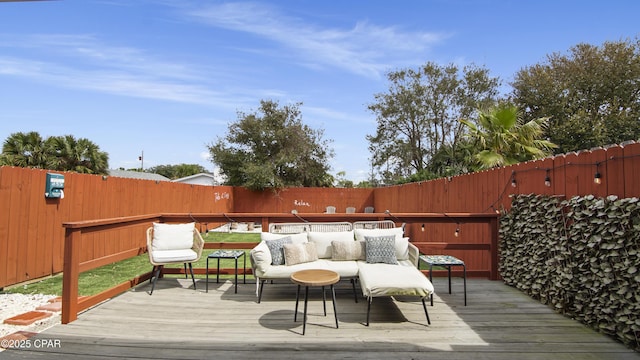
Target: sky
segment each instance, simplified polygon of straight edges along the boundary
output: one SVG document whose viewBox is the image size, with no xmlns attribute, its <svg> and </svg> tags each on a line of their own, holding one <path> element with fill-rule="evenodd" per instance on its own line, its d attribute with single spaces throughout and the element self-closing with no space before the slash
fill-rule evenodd
<svg viewBox="0 0 640 360">
<path fill-rule="evenodd" d="M 483 66 L 502 81 L 502 94 L 511 92 L 509 84 L 520 69 L 544 62 L 551 53 L 568 53 L 571 47 L 583 42 L 598 46 L 607 41 L 633 40 L 640 35 L 640 0 L 597 1 L 593 0 L 275 0 L 253 1 L 140 0 L 61 0 L 57 1 L 0 2 L 0 141 L 17 132 L 38 131 L 43 137 L 65 135 L 89 139 L 109 154 L 109 167 L 126 169 L 174 164 L 199 164 L 212 173 L 216 169 L 209 159 L 207 146 L 226 135 L 229 123 L 238 121 L 238 113 L 255 113 L 262 100 L 273 100 L 284 106 L 301 103 L 302 122 L 315 129 L 322 129 L 336 155 L 330 160 L 331 173 L 345 172 L 345 178 L 356 183 L 367 179 L 371 171 L 367 137 L 376 133 L 376 117 L 367 107 L 375 101 L 375 95 L 389 91 L 388 71 L 419 67 L 427 63 Z"/>
</svg>

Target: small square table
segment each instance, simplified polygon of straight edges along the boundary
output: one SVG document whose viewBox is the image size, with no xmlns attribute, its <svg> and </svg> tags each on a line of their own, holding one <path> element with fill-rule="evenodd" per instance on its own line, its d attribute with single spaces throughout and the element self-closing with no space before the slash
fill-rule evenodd
<svg viewBox="0 0 640 360">
<path fill-rule="evenodd" d="M 238 258 L 243 256 L 243 283 L 247 284 L 246 283 L 246 260 L 245 251 L 241 250 L 224 250 L 220 249 L 222 250 L 217 250 L 211 253 L 207 256 L 206 269 L 206 292 L 208 292 L 209 265 L 209 259 L 217 259 L 216 283 L 220 282 L 219 281 L 220 259 L 235 259 L 235 293 L 237 293 L 238 281 Z"/>
<path fill-rule="evenodd" d="M 467 304 L 466 281 L 466 267 L 465 262 L 455 257 L 448 255 L 419 255 L 419 261 L 423 261 L 429 265 L 429 280 L 432 281 L 432 266 L 440 266 L 447 267 L 448 272 L 448 276 L 449 294 L 451 294 L 451 266 L 463 266 L 464 292 L 464 301 L 465 307 Z M 431 296 L 431 304 L 433 307 L 433 293 Z"/>
</svg>

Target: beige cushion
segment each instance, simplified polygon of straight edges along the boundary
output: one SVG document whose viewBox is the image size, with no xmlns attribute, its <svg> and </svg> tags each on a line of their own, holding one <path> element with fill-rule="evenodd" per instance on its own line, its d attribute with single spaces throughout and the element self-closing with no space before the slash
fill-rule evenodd
<svg viewBox="0 0 640 360">
<path fill-rule="evenodd" d="M 360 260 L 365 260 L 365 241 L 331 241 L 332 253 L 332 260 L 337 261 Z"/>
<path fill-rule="evenodd" d="M 314 261 L 318 260 L 318 257 L 315 245 L 312 243 L 306 243 L 302 244 L 284 244 L 284 252 L 285 264 L 288 266 Z"/>
<path fill-rule="evenodd" d="M 308 235 L 309 242 L 313 242 L 316 246 L 318 257 L 321 259 L 328 259 L 332 258 L 331 249 L 331 241 L 354 241 L 354 235 L 353 231 L 343 231 L 341 232 L 309 232 Z"/>
<path fill-rule="evenodd" d="M 409 257 L 408 247 L 409 239 L 410 238 L 404 237 L 402 227 L 395 227 L 397 228 L 385 229 L 354 229 L 356 240 L 360 241 L 364 241 L 366 236 L 372 237 L 387 236 L 391 235 L 395 237 L 395 248 L 396 256 L 398 260 L 407 260 Z"/>
<path fill-rule="evenodd" d="M 175 224 L 153 223 L 153 232 L 152 249 L 153 251 L 166 250 L 172 250 L 191 249 L 193 245 L 195 222 L 191 223 L 181 224 Z"/>
</svg>

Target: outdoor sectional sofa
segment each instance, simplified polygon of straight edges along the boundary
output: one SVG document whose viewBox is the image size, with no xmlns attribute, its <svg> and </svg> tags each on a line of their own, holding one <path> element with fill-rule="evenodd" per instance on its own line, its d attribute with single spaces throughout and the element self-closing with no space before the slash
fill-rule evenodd
<svg viewBox="0 0 640 360">
<path fill-rule="evenodd" d="M 324 269 L 336 271 L 342 279 L 351 280 L 356 302 L 357 298 L 355 282 L 359 282 L 363 295 L 368 299 L 366 325 L 369 325 L 371 302 L 374 297 L 391 296 L 418 296 L 422 301 L 428 325 L 430 321 L 425 301 L 434 291 L 433 284 L 417 269 L 419 254 L 418 249 L 404 236 L 402 227 L 380 228 L 385 222 L 371 222 L 344 223 L 293 223 L 271 224 L 268 232 L 261 232 L 261 242 L 250 251 L 251 266 L 256 279 L 257 298 L 260 304 L 265 282 L 276 280 L 289 280 L 292 273 L 300 270 L 313 269 Z"/>
</svg>

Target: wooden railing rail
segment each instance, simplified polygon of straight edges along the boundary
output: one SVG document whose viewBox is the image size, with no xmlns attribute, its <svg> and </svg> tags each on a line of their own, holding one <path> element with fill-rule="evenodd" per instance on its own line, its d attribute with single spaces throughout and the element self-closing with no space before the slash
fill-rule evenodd
<svg viewBox="0 0 640 360">
<path fill-rule="evenodd" d="M 165 213 L 71 222 L 64 222 L 65 235 L 62 300 L 62 323 L 67 324 L 77 319 L 77 314 L 82 311 L 122 292 L 148 279 L 150 275 L 147 273 L 99 294 L 79 300 L 78 285 L 80 273 L 103 265 L 137 256 L 147 250 L 143 247 L 131 249 L 84 262 L 80 262 L 80 250 L 84 234 L 120 229 L 156 222 L 188 222 L 195 221 L 201 223 L 226 223 L 234 221 L 243 222 L 260 222 L 265 230 L 273 222 L 310 222 L 384 220 L 392 220 L 398 223 L 438 223 L 456 221 L 467 223 L 486 223 L 489 228 L 490 244 L 455 244 L 420 242 L 414 243 L 421 249 L 437 247 L 452 247 L 463 250 L 487 250 L 490 254 L 490 262 L 489 279 L 498 280 L 498 214 L 494 213 L 371 213 L 338 213 L 334 214 L 316 213 L 293 214 L 277 213 Z M 240 249 L 251 249 L 255 243 L 206 243 L 204 248 L 211 249 L 221 248 Z M 205 269 L 196 269 L 197 273 L 203 274 Z"/>
</svg>

